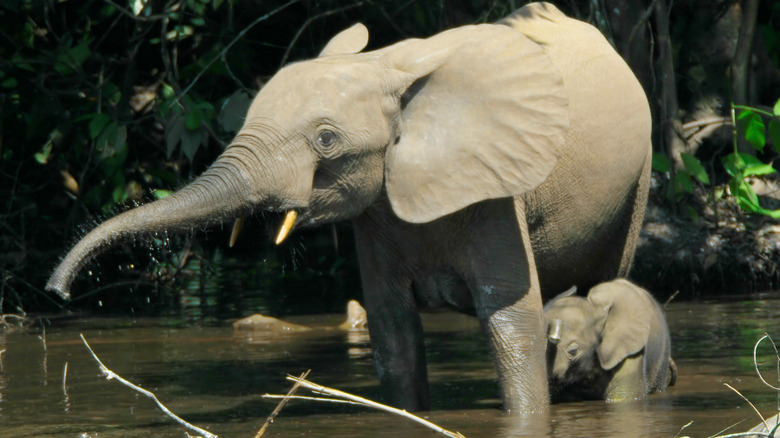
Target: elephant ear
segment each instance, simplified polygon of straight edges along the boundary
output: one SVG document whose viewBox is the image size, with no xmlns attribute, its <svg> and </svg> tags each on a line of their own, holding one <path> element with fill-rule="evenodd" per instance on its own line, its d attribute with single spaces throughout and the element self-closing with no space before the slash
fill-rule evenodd
<svg viewBox="0 0 780 438">
<path fill-rule="evenodd" d="M 319 54 L 320 57 L 327 56 L 353 54 L 357 53 L 364 49 L 367 45 L 369 36 L 367 28 L 361 23 L 356 24 L 342 31 L 333 37 Z"/>
<path fill-rule="evenodd" d="M 646 345 L 650 336 L 652 316 L 652 303 L 648 303 L 637 287 L 625 280 L 618 280 L 598 285 L 589 291 L 588 298 L 605 320 L 601 340 L 596 349 L 602 369 L 610 370 L 619 364 L 627 357 L 640 352 Z"/>
<path fill-rule="evenodd" d="M 544 181 L 557 163 L 569 122 L 568 99 L 560 73 L 542 48 L 520 33 L 504 25 L 482 24 L 454 29 L 423 40 L 409 40 L 383 50 L 385 63 L 397 72 L 395 83 L 391 85 L 401 97 L 401 113 L 398 121 L 400 135 L 386 153 L 386 182 L 388 195 L 394 211 L 401 219 L 416 223 L 428 222 L 482 200 L 514 196 L 533 189 Z"/>
</svg>

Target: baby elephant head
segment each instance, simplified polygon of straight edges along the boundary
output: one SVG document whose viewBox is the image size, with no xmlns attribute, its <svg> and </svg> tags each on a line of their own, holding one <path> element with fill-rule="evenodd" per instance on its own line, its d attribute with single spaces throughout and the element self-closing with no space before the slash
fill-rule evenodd
<svg viewBox="0 0 780 438">
<path fill-rule="evenodd" d="M 544 307 L 544 315 L 548 328 L 548 368 L 552 389 L 576 385 L 577 398 L 604 398 L 603 392 L 614 374 L 617 366 L 630 356 L 640 353 L 646 346 L 651 336 L 652 322 L 657 313 L 651 302 L 649 309 L 644 298 L 630 289 L 639 289 L 623 279 L 598 285 L 590 290 L 587 299 L 576 295 L 576 287 L 557 296 Z"/>
</svg>

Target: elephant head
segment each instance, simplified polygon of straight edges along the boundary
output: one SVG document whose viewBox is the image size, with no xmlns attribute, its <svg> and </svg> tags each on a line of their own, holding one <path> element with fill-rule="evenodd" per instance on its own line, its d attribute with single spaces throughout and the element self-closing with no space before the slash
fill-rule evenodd
<svg viewBox="0 0 780 438">
<path fill-rule="evenodd" d="M 277 242 L 296 226 L 309 226 L 356 217 L 379 202 L 388 202 L 395 215 L 408 222 L 425 223 L 482 200 L 518 195 L 540 185 L 555 167 L 569 122 L 568 100 L 561 77 L 542 47 L 506 25 L 472 25 L 450 30 L 426 39 L 407 40 L 379 50 L 361 53 L 369 38 L 365 27 L 358 24 L 334 36 L 317 58 L 283 67 L 260 91 L 252 103 L 241 130 L 219 158 L 200 177 L 168 197 L 128 211 L 105 221 L 76 244 L 52 274 L 46 288 L 68 299 L 70 286 L 79 269 L 92 257 L 114 243 L 160 231 L 184 231 L 228 221 L 262 210 L 289 213 Z"/>
<path fill-rule="evenodd" d="M 603 372 L 612 370 L 628 357 L 642 351 L 650 340 L 652 323 L 655 316 L 654 308 L 648 309 L 643 299 L 638 300 L 625 288 L 618 288 L 614 286 L 616 282 L 626 283 L 624 279 L 596 285 L 589 292 L 587 298 L 577 296 L 575 287 L 555 297 L 544 307 L 544 316 L 548 326 L 548 371 L 552 379 L 562 384 L 592 380 L 598 378 Z"/>
</svg>

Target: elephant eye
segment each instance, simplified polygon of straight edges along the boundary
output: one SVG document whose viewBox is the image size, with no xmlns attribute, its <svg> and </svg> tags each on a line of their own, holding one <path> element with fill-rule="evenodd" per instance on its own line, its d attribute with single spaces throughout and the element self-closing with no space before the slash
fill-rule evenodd
<svg viewBox="0 0 780 438">
<path fill-rule="evenodd" d="M 333 146 L 336 142 L 338 138 L 337 134 L 330 130 L 323 130 L 319 132 L 317 139 L 318 146 L 325 148 L 329 148 Z"/>
</svg>

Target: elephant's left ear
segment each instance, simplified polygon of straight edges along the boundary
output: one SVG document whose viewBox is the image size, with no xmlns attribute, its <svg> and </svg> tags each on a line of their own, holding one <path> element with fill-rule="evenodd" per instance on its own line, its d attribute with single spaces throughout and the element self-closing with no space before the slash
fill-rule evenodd
<svg viewBox="0 0 780 438">
<path fill-rule="evenodd" d="M 647 344 L 650 337 L 653 311 L 652 303 L 648 303 L 644 295 L 632 284 L 625 280 L 618 280 L 598 285 L 591 289 L 588 295 L 588 300 L 592 302 L 595 307 L 606 314 L 601 340 L 596 350 L 602 368 L 606 370 L 612 369 L 628 357 L 642 351 Z"/>
<path fill-rule="evenodd" d="M 391 87 L 400 97 L 399 137 L 386 153 L 386 180 L 388 195 L 395 213 L 404 220 L 417 223 L 428 222 L 482 200 L 514 196 L 532 190 L 544 181 L 557 163 L 569 122 L 568 98 L 561 75 L 543 49 L 520 33 L 504 25 L 484 24 L 457 28 L 423 40 L 408 40 L 382 50 L 383 60 L 390 69 Z"/>
<path fill-rule="evenodd" d="M 369 34 L 367 29 L 361 22 L 356 24 L 342 31 L 333 37 L 319 55 L 321 57 L 326 56 L 339 55 L 354 54 L 359 52 L 365 48 L 368 42 Z"/>
</svg>

